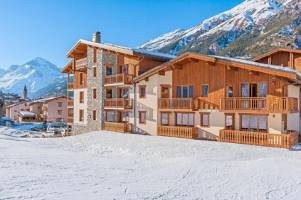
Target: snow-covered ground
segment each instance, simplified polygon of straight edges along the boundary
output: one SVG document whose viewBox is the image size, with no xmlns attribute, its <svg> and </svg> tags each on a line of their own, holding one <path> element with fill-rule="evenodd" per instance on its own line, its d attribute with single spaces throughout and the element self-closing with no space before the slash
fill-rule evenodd
<svg viewBox="0 0 301 200">
<path fill-rule="evenodd" d="M 0 127 L 0 199 L 49 199 L 53 200 L 72 199 L 103 200 L 118 199 L 154 199 L 158 200 L 169 199 L 251 199 L 301 199 L 301 153 L 280 149 L 204 141 L 189 140 L 172 138 L 144 136 L 103 132 L 91 133 L 77 136 L 61 138 L 22 138 L 8 136 L 10 129 Z"/>
</svg>

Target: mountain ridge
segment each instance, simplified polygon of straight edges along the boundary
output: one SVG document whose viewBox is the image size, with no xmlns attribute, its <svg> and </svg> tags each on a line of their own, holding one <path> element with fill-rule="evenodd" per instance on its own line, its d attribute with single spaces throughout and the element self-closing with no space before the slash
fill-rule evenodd
<svg viewBox="0 0 301 200">
<path fill-rule="evenodd" d="M 143 44 L 139 47 L 147 50 L 156 51 L 178 55 L 185 52 L 190 51 L 196 52 L 204 54 L 225 55 L 232 57 L 245 57 L 250 58 L 276 47 L 280 47 L 301 48 L 301 19 L 300 15 L 301 11 L 301 0 L 247 0 L 230 9 L 205 20 L 195 26 L 187 29 L 179 29 L 166 33 Z"/>
</svg>

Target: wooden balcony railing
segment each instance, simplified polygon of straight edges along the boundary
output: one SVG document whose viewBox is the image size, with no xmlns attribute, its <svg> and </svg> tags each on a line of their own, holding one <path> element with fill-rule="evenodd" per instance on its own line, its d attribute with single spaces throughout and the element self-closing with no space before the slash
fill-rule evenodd
<svg viewBox="0 0 301 200">
<path fill-rule="evenodd" d="M 161 136 L 173 137 L 182 138 L 193 139 L 198 137 L 197 128 L 193 127 L 188 127 L 170 126 L 159 126 L 158 129 L 158 135 Z"/>
<path fill-rule="evenodd" d="M 68 117 L 67 119 L 67 123 L 70 124 L 74 123 L 73 122 L 73 117 Z"/>
<path fill-rule="evenodd" d="M 133 75 L 125 74 L 117 74 L 113 75 L 105 76 L 105 81 L 104 81 L 106 85 L 111 84 L 115 84 L 120 83 L 125 84 L 129 84 L 131 83 L 133 79 Z"/>
<path fill-rule="evenodd" d="M 193 100 L 190 98 L 160 98 L 158 101 L 158 105 L 159 109 L 192 109 L 193 107 Z"/>
<path fill-rule="evenodd" d="M 117 132 L 121 132 L 123 133 L 127 132 L 131 132 L 131 125 L 130 123 L 122 122 L 104 122 L 104 130 Z"/>
<path fill-rule="evenodd" d="M 73 90 L 74 89 L 74 85 L 73 82 L 68 82 L 67 85 L 67 89 L 69 90 Z"/>
<path fill-rule="evenodd" d="M 74 101 L 72 100 L 67 100 L 67 106 L 69 107 L 73 107 L 74 105 Z"/>
<path fill-rule="evenodd" d="M 273 147 L 285 148 L 289 148 L 293 145 L 298 143 L 298 134 L 294 132 L 292 132 L 288 134 L 274 134 L 258 132 L 241 131 L 237 130 L 221 130 L 219 134 L 219 141 L 224 142 L 236 143 L 241 144 L 246 144 L 262 146 Z"/>
<path fill-rule="evenodd" d="M 114 98 L 110 99 L 105 99 L 104 102 L 104 107 L 116 108 L 131 109 L 132 109 L 133 101 L 132 99 L 117 98 Z"/>
<path fill-rule="evenodd" d="M 221 101 L 220 106 L 222 111 L 227 111 L 231 110 L 238 111 L 248 111 L 252 110 L 269 112 L 278 113 L 287 113 L 298 112 L 298 100 L 297 98 L 287 97 L 274 97 L 268 96 L 270 97 L 234 97 L 222 98 Z"/>
<path fill-rule="evenodd" d="M 87 58 L 81 58 L 83 59 L 76 60 L 76 68 L 78 69 L 82 68 L 87 67 Z"/>
</svg>

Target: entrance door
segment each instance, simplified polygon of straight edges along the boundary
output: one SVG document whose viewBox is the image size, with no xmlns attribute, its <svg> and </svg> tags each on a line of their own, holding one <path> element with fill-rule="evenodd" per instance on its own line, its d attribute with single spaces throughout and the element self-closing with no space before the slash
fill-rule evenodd
<svg viewBox="0 0 301 200">
<path fill-rule="evenodd" d="M 249 96 L 252 97 L 257 97 L 257 84 L 252 84 L 254 83 L 250 84 L 250 88 L 249 93 L 250 91 Z"/>
</svg>

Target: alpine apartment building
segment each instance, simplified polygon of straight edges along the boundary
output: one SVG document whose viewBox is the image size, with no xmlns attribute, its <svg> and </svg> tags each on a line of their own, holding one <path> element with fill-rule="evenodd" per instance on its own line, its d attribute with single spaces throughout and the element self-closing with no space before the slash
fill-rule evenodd
<svg viewBox="0 0 301 200">
<path fill-rule="evenodd" d="M 71 59 L 69 63 L 64 67 L 63 72 L 68 74 L 68 107 L 68 121 L 73 130 L 73 134 L 77 134 L 90 131 L 105 130 L 187 138 L 212 140 L 288 148 L 297 141 L 300 130 L 300 109 L 301 51 L 297 50 L 278 49 L 257 58 L 253 61 L 216 56 L 210 56 L 193 53 L 185 53 L 177 57 L 164 54 L 100 43 L 100 33 L 95 33 L 92 42 L 84 40 L 79 40 L 66 55 Z"/>
</svg>

